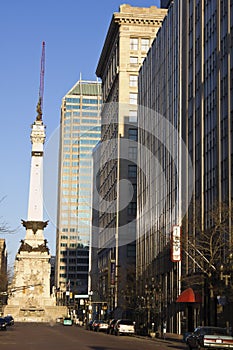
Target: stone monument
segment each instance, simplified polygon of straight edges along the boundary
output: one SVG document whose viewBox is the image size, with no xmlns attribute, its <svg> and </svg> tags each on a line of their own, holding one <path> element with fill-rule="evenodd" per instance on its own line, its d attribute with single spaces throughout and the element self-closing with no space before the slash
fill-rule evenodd
<svg viewBox="0 0 233 350">
<path fill-rule="evenodd" d="M 31 141 L 32 145 L 31 160 L 30 185 L 29 190 L 28 215 L 27 221 L 22 220 L 22 224 L 26 230 L 26 235 L 24 240 L 22 240 L 18 252 L 16 256 L 13 280 L 8 292 L 8 305 L 5 307 L 4 314 L 13 314 L 15 321 L 36 322 L 45 322 L 54 321 L 59 317 L 67 315 L 67 308 L 62 306 L 56 306 L 56 301 L 54 293 L 51 293 L 50 282 L 50 277 L 51 269 L 49 248 L 48 247 L 43 232 L 49 221 L 43 221 L 43 147 L 45 140 L 45 126 L 42 120 L 42 99 L 40 95 L 37 107 L 37 117 L 31 128 Z"/>
</svg>

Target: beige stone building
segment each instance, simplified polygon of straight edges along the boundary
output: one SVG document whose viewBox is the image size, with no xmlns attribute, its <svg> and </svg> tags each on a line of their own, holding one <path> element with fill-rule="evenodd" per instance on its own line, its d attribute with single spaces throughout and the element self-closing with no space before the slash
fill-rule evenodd
<svg viewBox="0 0 233 350">
<path fill-rule="evenodd" d="M 137 158 L 137 111 L 138 73 L 142 63 L 168 10 L 158 8 L 154 6 L 147 8 L 134 7 L 125 4 L 120 6 L 119 12 L 114 13 L 110 24 L 99 60 L 96 73 L 102 80 L 103 101 L 101 137 L 100 183 L 99 244 L 98 263 L 100 280 L 96 290 L 108 303 L 108 310 L 116 315 L 123 314 L 128 317 L 128 310 L 134 308 L 135 298 L 135 235 L 136 202 Z"/>
</svg>

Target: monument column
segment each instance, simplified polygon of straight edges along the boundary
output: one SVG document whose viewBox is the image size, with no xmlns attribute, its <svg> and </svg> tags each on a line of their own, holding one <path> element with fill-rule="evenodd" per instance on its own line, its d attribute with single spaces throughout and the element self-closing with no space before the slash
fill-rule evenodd
<svg viewBox="0 0 233 350">
<path fill-rule="evenodd" d="M 26 230 L 25 240 L 21 240 L 21 244 L 16 257 L 14 269 L 14 275 L 12 283 L 8 289 L 8 304 L 4 310 L 4 314 L 12 314 L 16 321 L 25 322 L 47 322 L 66 313 L 66 307 L 57 307 L 56 302 L 55 295 L 51 294 L 50 281 L 51 266 L 49 249 L 47 246 L 47 240 L 44 239 L 44 229 L 47 225 L 48 221 L 43 221 L 43 150 L 45 139 L 45 127 L 42 120 L 42 93 L 43 89 L 40 88 L 39 101 L 37 105 L 37 116 L 35 121 L 31 127 L 31 140 L 32 146 L 28 209 L 28 215 L 27 220 L 22 220 L 22 224 Z M 44 44 L 43 42 L 42 64 L 44 60 Z"/>
<path fill-rule="evenodd" d="M 31 160 L 30 183 L 29 190 L 28 213 L 28 217 L 27 221 L 22 220 L 22 225 L 26 228 L 26 232 L 25 243 L 35 247 L 39 245 L 44 243 L 43 229 L 47 226 L 47 222 L 43 222 L 43 147 L 45 140 L 45 126 L 42 120 L 41 104 L 40 99 L 37 106 L 37 112 L 38 114 L 35 121 L 32 125 L 31 130 L 31 141 L 32 145 Z"/>
</svg>

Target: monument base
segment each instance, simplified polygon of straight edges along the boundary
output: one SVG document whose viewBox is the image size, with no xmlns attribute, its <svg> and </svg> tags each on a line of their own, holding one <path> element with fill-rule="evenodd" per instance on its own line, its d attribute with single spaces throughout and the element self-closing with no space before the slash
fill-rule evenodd
<svg viewBox="0 0 233 350">
<path fill-rule="evenodd" d="M 57 318 L 63 317 L 67 316 L 68 310 L 69 309 L 65 306 L 47 306 L 44 308 L 34 308 L 32 307 L 28 308 L 24 308 L 17 306 L 6 305 L 3 311 L 4 315 L 5 316 L 9 314 L 13 316 L 15 322 L 43 322 L 45 323 L 56 322 Z"/>
</svg>

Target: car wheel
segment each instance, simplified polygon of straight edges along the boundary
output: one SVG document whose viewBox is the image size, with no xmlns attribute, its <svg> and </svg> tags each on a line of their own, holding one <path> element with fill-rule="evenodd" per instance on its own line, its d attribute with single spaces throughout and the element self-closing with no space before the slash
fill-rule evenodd
<svg viewBox="0 0 233 350">
<path fill-rule="evenodd" d="M 191 345 L 187 344 L 188 345 L 188 349 L 191 350 L 198 350 L 198 348 L 196 347 L 192 347 Z"/>
</svg>

